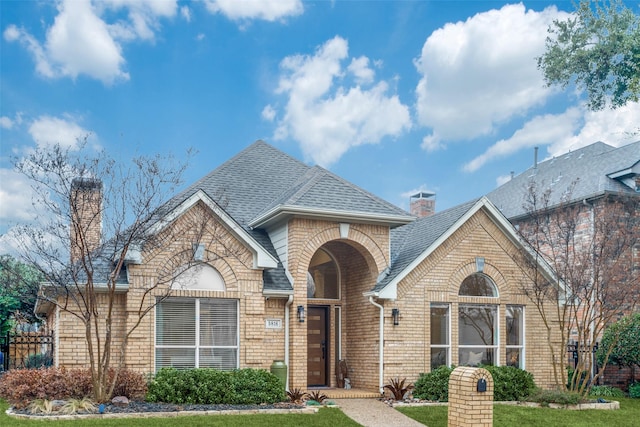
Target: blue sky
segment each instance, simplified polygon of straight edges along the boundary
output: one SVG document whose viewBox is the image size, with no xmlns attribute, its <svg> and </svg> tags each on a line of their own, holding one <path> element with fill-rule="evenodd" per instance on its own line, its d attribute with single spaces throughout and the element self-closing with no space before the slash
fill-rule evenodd
<svg viewBox="0 0 640 427">
<path fill-rule="evenodd" d="M 12 225 L 34 219 L 28 184 L 11 170 L 10 156 L 20 157 L 37 145 L 61 144 L 74 147 L 78 138 L 90 134 L 90 141 L 125 162 L 136 153 L 184 155 L 188 147 L 197 150 L 184 179 L 190 184 L 259 138 L 309 164 L 318 164 L 400 207 L 408 208 L 409 195 L 423 189 L 436 192 L 438 211 L 486 194 L 509 177 L 510 172 L 521 173 L 533 163 L 533 146 L 539 146 L 541 159 L 601 140 L 617 147 L 638 139 L 629 133 L 638 127 L 640 106 L 634 103 L 615 111 L 585 112 L 581 92 L 545 87 L 534 58 L 542 54 L 548 25 L 555 19 L 566 19 L 574 8 L 571 2 L 526 1 L 519 3 L 495 1 L 280 1 L 69 0 L 61 1 L 0 1 L 1 40 L 0 67 L 0 232 L 5 233 Z M 638 12 L 638 2 L 628 2 Z"/>
</svg>

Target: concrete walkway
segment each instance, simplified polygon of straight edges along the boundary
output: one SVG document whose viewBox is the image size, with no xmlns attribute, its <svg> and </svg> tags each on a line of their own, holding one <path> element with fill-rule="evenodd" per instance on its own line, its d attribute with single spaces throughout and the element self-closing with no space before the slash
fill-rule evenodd
<svg viewBox="0 0 640 427">
<path fill-rule="evenodd" d="M 333 399 L 340 409 L 349 417 L 360 424 L 365 427 L 386 427 L 390 426 L 399 427 L 424 427 L 424 425 L 408 417 L 389 406 L 385 403 L 376 399 Z"/>
</svg>

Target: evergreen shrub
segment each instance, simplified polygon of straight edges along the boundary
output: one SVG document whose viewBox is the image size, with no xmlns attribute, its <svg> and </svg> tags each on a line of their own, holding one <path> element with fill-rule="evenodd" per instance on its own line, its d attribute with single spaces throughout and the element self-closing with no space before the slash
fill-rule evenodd
<svg viewBox="0 0 640 427">
<path fill-rule="evenodd" d="M 536 390 L 534 379 L 532 374 L 524 370 L 510 366 L 481 366 L 490 372 L 493 378 L 494 384 L 494 401 L 520 401 L 524 400 Z"/>
<path fill-rule="evenodd" d="M 640 383 L 634 383 L 629 385 L 629 397 L 632 398 L 640 398 Z"/>
<path fill-rule="evenodd" d="M 208 368 L 203 368 L 180 370 L 173 368 L 161 368 L 150 382 L 147 395 L 147 401 L 180 404 L 267 404 L 285 401 L 286 397 L 280 381 L 275 375 L 264 370 L 252 369 L 242 369 L 230 371 L 224 371 Z"/>
<path fill-rule="evenodd" d="M 494 383 L 494 401 L 517 401 L 524 400 L 537 389 L 532 374 L 524 370 L 509 366 L 482 366 L 482 368 L 487 369 L 492 375 Z M 448 401 L 448 388 L 449 378 L 454 368 L 450 368 L 445 366 L 442 366 L 429 373 L 421 375 L 415 384 L 415 388 L 413 392 L 413 396 L 420 399 L 445 402 Z"/>
<path fill-rule="evenodd" d="M 448 402 L 448 384 L 451 373 L 454 369 L 454 367 L 441 366 L 428 373 L 419 375 L 420 376 L 414 385 L 413 395 L 415 398 L 433 401 Z"/>
</svg>

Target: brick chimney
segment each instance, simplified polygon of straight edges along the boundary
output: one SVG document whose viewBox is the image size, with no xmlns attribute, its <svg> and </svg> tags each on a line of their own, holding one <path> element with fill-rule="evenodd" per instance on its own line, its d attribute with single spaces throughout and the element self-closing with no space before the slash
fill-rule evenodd
<svg viewBox="0 0 640 427">
<path fill-rule="evenodd" d="M 70 234 L 70 255 L 72 263 L 79 260 L 83 255 L 94 250 L 99 246 L 101 238 L 102 218 L 102 184 L 101 180 L 93 178 L 75 178 L 72 182 L 70 196 L 70 211 L 71 215 Z"/>
<path fill-rule="evenodd" d="M 416 194 L 410 197 L 410 213 L 417 217 L 427 217 L 433 215 L 435 212 L 435 193 L 431 192 L 424 191 Z"/>
</svg>

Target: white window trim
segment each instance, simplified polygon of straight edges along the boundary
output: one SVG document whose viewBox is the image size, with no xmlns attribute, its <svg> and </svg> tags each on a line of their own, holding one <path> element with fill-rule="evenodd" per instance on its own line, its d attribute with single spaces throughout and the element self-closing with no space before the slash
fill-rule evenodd
<svg viewBox="0 0 640 427">
<path fill-rule="evenodd" d="M 447 349 L 447 357 L 446 366 L 451 368 L 452 362 L 452 350 L 451 338 L 452 332 L 452 318 L 451 314 L 452 310 L 452 305 L 449 303 L 436 303 L 430 303 L 430 310 L 435 307 L 436 308 L 447 308 L 448 317 L 447 322 L 448 324 L 447 329 L 447 339 L 448 345 L 439 344 L 435 345 L 430 343 L 430 349 L 436 348 L 440 349 L 443 348 Z M 429 366 L 431 366 L 431 362 L 429 359 Z M 431 316 L 431 310 L 429 314 Z"/>
<path fill-rule="evenodd" d="M 505 341 L 505 365 L 506 363 L 506 354 L 508 349 L 519 349 L 520 351 L 521 366 L 518 367 L 523 370 L 527 369 L 526 368 L 526 307 L 523 305 L 511 304 L 507 304 L 505 311 L 505 322 L 506 320 L 506 315 L 508 307 L 517 307 L 521 308 L 522 312 L 522 318 L 521 345 L 507 345 Z"/>
<path fill-rule="evenodd" d="M 342 360 L 342 321 L 343 323 L 342 314 L 342 306 L 334 306 L 334 314 L 336 317 L 335 322 L 337 326 L 335 333 L 335 343 L 337 351 L 336 352 L 338 360 Z"/>
<path fill-rule="evenodd" d="M 494 303 L 495 304 L 485 303 L 487 304 L 479 303 L 459 303 L 457 312 L 458 318 L 458 360 L 459 366 L 467 366 L 460 363 L 460 349 L 486 349 L 490 348 L 494 350 L 495 361 L 494 362 L 494 366 L 501 366 L 500 337 L 500 323 L 501 315 L 500 304 Z M 494 320 L 495 324 L 495 344 L 491 345 L 464 345 L 460 344 L 460 323 L 459 319 L 460 307 L 470 307 L 468 306 L 487 307 L 496 307 L 496 315 Z"/>
<path fill-rule="evenodd" d="M 190 349 L 194 349 L 195 353 L 195 363 L 194 368 L 199 368 L 199 349 L 211 349 L 215 348 L 224 349 L 237 349 L 236 354 L 235 369 L 239 368 L 240 364 L 240 311 L 239 302 L 237 299 L 233 299 L 236 303 L 236 326 L 237 330 L 236 337 L 236 344 L 233 346 L 200 346 L 200 300 L 213 300 L 217 298 L 167 298 L 160 302 L 164 302 L 168 300 L 195 300 L 195 345 L 157 345 L 157 309 L 159 301 L 154 308 L 154 316 L 155 320 L 154 325 L 154 342 L 153 361 L 154 371 L 157 370 L 156 349 L 161 348 L 165 348 L 178 349 L 183 348 Z"/>
</svg>

